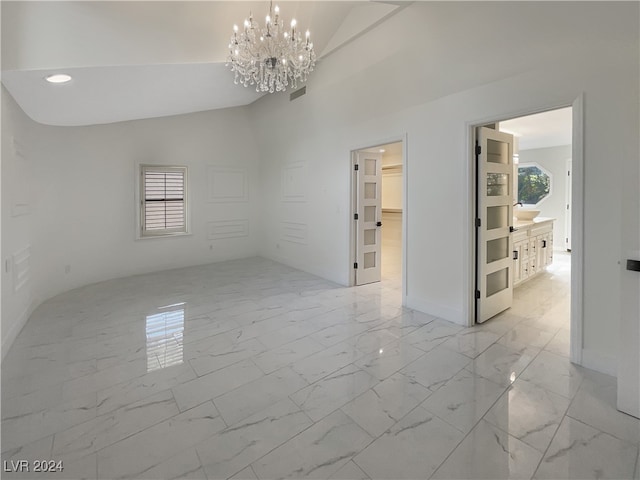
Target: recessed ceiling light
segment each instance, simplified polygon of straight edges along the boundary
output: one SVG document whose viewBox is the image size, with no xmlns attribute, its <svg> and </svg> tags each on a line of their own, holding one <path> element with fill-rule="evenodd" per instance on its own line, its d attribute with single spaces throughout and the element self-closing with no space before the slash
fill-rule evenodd
<svg viewBox="0 0 640 480">
<path fill-rule="evenodd" d="M 385 153 L 386 150 L 384 149 L 379 149 L 380 154 L 381 153 Z"/>
<path fill-rule="evenodd" d="M 69 82 L 72 78 L 70 75 L 66 74 L 55 74 L 45 77 L 45 80 L 51 83 L 56 83 L 56 84 Z"/>
</svg>

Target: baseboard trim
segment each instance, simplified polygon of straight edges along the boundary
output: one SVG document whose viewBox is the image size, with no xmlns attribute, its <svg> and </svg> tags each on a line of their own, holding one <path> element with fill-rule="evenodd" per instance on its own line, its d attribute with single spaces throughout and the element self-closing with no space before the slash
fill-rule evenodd
<svg viewBox="0 0 640 480">
<path fill-rule="evenodd" d="M 445 306 L 408 295 L 406 298 L 406 307 L 419 311 L 423 313 L 437 317 L 465 327 L 467 326 L 467 322 L 462 311 Z"/>
<path fill-rule="evenodd" d="M 26 324 L 31 315 L 40 304 L 41 302 L 36 299 L 27 307 L 19 317 L 17 322 L 6 332 L 2 331 L 1 356 L 1 361 L 4 361 L 5 357 L 18 336 Z"/>
<path fill-rule="evenodd" d="M 581 366 L 606 374 L 617 377 L 617 370 L 618 360 L 615 356 L 603 354 L 590 349 L 582 349 L 582 359 Z"/>
<path fill-rule="evenodd" d="M 345 287 L 349 286 L 347 281 L 336 279 L 335 272 L 324 269 L 319 269 L 309 265 L 277 255 L 271 255 L 263 253 L 259 256 L 308 273 Z"/>
</svg>

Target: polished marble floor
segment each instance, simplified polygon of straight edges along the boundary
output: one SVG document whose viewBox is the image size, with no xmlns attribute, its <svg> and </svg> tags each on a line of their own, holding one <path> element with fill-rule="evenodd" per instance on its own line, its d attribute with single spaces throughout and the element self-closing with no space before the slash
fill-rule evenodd
<svg viewBox="0 0 640 480">
<path fill-rule="evenodd" d="M 2 446 L 3 470 L 16 470 L 19 460 L 62 460 L 63 473 L 3 473 L 2 478 L 269 479 L 273 478 L 410 479 L 587 478 L 638 479 L 639 421 L 615 410 L 616 379 L 572 365 L 568 360 L 568 255 L 557 255 L 555 263 L 540 277 L 517 289 L 513 308 L 479 327 L 465 328 L 401 307 L 401 290 L 390 269 L 381 283 L 348 289 L 268 260 L 253 258 L 110 281 L 72 291 L 46 302 L 32 316 L 2 364 Z"/>
</svg>

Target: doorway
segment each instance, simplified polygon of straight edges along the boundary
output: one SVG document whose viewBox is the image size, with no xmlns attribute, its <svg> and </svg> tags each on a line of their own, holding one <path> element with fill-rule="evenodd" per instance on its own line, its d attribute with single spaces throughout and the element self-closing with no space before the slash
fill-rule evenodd
<svg viewBox="0 0 640 480">
<path fill-rule="evenodd" d="M 575 179 L 571 169 L 580 158 L 574 158 L 574 135 L 573 107 L 566 107 L 495 122 L 483 128 L 473 127 L 478 146 L 474 153 L 476 190 L 474 208 L 477 219 L 475 241 L 475 323 L 502 317 L 537 319 L 526 324 L 532 334 L 542 330 L 541 337 L 546 339 L 551 333 L 558 353 L 562 353 L 578 364 L 581 359 L 576 353 L 580 346 L 581 327 L 576 316 L 576 306 L 580 304 L 575 297 L 581 290 L 572 270 L 573 265 L 581 266 L 580 257 L 572 258 L 572 225 Z M 496 146 L 487 145 L 487 138 L 504 146 L 504 159 L 495 155 Z M 501 221 L 489 230 L 481 221 Z M 486 218 L 490 210 L 499 211 L 505 215 Z M 507 264 L 494 268 L 500 261 Z"/>
<path fill-rule="evenodd" d="M 360 285 L 381 282 L 387 287 L 402 292 L 404 226 L 406 225 L 404 202 L 404 175 L 406 167 L 403 145 L 404 141 L 394 141 L 352 151 L 352 203 L 353 217 L 351 242 L 353 263 L 352 276 L 352 285 Z"/>
</svg>

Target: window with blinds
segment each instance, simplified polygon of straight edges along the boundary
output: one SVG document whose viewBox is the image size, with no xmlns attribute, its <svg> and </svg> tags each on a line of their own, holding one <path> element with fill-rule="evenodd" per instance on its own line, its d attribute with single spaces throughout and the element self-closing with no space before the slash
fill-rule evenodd
<svg viewBox="0 0 640 480">
<path fill-rule="evenodd" d="M 141 235 L 145 237 L 187 233 L 187 206 L 186 202 L 187 196 L 187 167 L 170 167 L 141 165 Z"/>
</svg>

